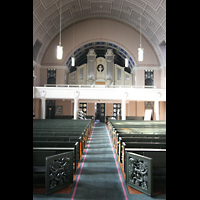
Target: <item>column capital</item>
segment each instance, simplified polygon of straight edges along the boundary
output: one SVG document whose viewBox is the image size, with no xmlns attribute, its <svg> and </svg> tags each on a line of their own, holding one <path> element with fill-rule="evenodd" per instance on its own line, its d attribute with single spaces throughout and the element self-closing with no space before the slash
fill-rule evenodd
<svg viewBox="0 0 200 200">
<path fill-rule="evenodd" d="M 44 99 L 46 95 L 47 92 L 44 90 L 40 90 L 42 91 L 39 91 L 41 99 Z"/>
<path fill-rule="evenodd" d="M 80 95 L 80 91 L 74 91 L 74 99 L 78 99 L 78 98 Z"/>
</svg>

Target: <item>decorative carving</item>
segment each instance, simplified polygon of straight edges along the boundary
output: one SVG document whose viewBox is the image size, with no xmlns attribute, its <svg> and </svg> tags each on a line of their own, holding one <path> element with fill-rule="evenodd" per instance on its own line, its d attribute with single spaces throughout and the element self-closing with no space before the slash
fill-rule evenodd
<svg viewBox="0 0 200 200">
<path fill-rule="evenodd" d="M 74 94 L 75 98 L 78 98 L 80 94 L 80 92 L 78 91 L 74 91 Z"/>
<path fill-rule="evenodd" d="M 99 72 L 103 72 L 104 70 L 104 66 L 101 64 L 100 63 L 97 67 L 97 71 Z"/>
<path fill-rule="evenodd" d="M 50 163 L 50 174 L 48 175 L 49 177 L 49 188 L 52 189 L 69 181 L 70 175 L 72 173 L 70 169 L 70 157 L 66 156 L 58 159 L 52 160 Z"/>
<path fill-rule="evenodd" d="M 124 95 L 125 98 L 129 97 L 128 96 L 128 92 L 125 92 Z"/>
<path fill-rule="evenodd" d="M 46 95 L 46 91 L 45 90 L 41 90 L 40 93 L 41 98 L 44 98 Z"/>
<path fill-rule="evenodd" d="M 161 92 L 158 92 L 158 90 L 155 94 L 156 97 L 159 98 L 161 97 Z"/>
<path fill-rule="evenodd" d="M 143 190 L 147 190 L 148 188 L 148 174 L 147 165 L 145 165 L 144 161 L 140 160 L 142 159 L 129 158 L 128 167 L 129 165 L 129 181 L 137 186 L 141 187 Z"/>
</svg>

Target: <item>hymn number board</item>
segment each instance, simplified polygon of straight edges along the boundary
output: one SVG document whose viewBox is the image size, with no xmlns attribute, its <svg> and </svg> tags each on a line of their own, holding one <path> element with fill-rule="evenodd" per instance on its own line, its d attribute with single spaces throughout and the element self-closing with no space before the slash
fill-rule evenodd
<svg viewBox="0 0 200 200">
<path fill-rule="evenodd" d="M 120 118 L 121 114 L 121 103 L 114 103 L 113 106 L 113 115 L 117 120 L 118 115 Z"/>
<path fill-rule="evenodd" d="M 87 103 L 79 103 L 79 109 L 83 111 L 85 117 L 87 114 Z"/>
</svg>

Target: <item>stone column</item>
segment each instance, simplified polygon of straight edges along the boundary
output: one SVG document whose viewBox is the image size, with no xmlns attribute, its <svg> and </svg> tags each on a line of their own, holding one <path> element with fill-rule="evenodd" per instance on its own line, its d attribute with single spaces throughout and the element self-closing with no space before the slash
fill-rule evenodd
<svg viewBox="0 0 200 200">
<path fill-rule="evenodd" d="M 74 118 L 75 120 L 78 119 L 78 98 L 74 98 Z"/>
<path fill-rule="evenodd" d="M 45 119 L 46 115 L 46 100 L 47 99 L 43 98 L 41 100 L 41 119 Z"/>
<path fill-rule="evenodd" d="M 156 120 L 159 120 L 159 101 L 157 100 L 155 100 L 154 105 L 154 113 L 156 116 Z"/>
<path fill-rule="evenodd" d="M 74 91 L 74 119 L 78 119 L 78 102 L 79 98 L 78 98 L 80 94 L 80 91 Z"/>
<path fill-rule="evenodd" d="M 123 96 L 122 101 L 122 113 L 121 111 L 122 115 L 122 120 L 126 120 L 126 100 L 128 96 L 128 92 L 123 92 L 125 93 L 121 96 Z"/>
<path fill-rule="evenodd" d="M 126 100 L 124 97 L 122 100 L 122 120 L 126 120 Z"/>
</svg>

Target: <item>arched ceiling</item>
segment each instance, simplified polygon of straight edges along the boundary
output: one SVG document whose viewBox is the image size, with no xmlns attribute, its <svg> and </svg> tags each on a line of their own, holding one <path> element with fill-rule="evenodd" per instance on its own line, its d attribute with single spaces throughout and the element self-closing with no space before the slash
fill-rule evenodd
<svg viewBox="0 0 200 200">
<path fill-rule="evenodd" d="M 166 44 L 166 0 L 106 0 L 102 1 L 98 0 L 61 0 L 62 10 L 62 30 L 70 26 L 74 23 L 87 19 L 96 18 L 105 18 L 119 21 L 128 25 L 140 32 L 140 11 L 141 13 L 141 32 L 147 39 L 153 47 L 158 56 L 161 65 L 165 65 L 165 44 L 163 48 L 163 43 Z M 60 0 L 33 0 L 33 46 L 36 46 L 36 52 L 35 61 L 40 64 L 46 49 L 51 42 L 57 35 L 59 33 L 60 7 Z"/>
</svg>

